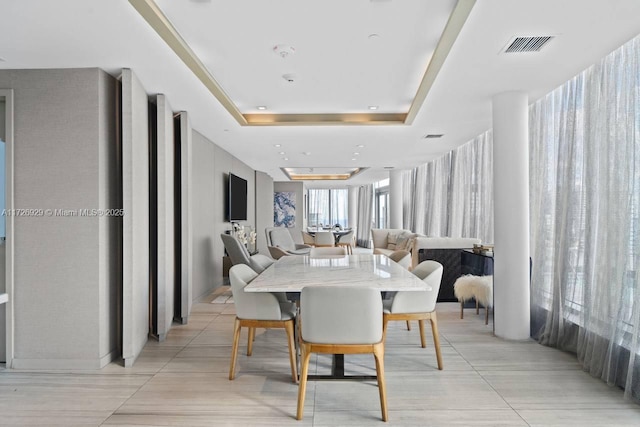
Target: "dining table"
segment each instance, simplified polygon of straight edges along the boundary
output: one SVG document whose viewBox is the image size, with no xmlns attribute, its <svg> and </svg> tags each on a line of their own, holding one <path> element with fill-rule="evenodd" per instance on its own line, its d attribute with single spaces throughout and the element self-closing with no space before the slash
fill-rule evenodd
<svg viewBox="0 0 640 427">
<path fill-rule="evenodd" d="M 384 292 L 401 291 L 430 291 L 431 287 L 406 269 L 384 255 L 372 254 L 356 254 L 350 255 L 313 258 L 306 256 L 284 256 L 265 270 L 244 288 L 245 292 L 285 292 L 289 295 L 299 295 L 303 288 L 310 286 L 349 286 L 371 288 Z M 344 354 L 334 354 L 331 375 L 309 375 L 310 380 L 336 380 L 348 379 L 365 380 L 377 378 L 375 376 L 355 375 L 345 375 L 344 366 Z"/>
</svg>

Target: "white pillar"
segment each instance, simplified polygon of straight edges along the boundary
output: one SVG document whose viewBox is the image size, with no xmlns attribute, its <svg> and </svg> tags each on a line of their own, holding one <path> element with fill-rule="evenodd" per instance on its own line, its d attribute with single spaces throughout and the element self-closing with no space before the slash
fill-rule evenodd
<svg viewBox="0 0 640 427">
<path fill-rule="evenodd" d="M 357 214 L 358 192 L 358 186 L 349 186 L 348 189 L 348 227 L 353 228 L 357 227 Z"/>
<path fill-rule="evenodd" d="M 500 338 L 519 340 L 526 339 L 530 337 L 529 238 L 529 203 L 528 98 L 526 94 L 521 92 L 504 92 L 493 97 L 493 150 L 494 192 L 494 245 L 494 302 L 495 306 L 494 319 L 495 334 Z"/>
<path fill-rule="evenodd" d="M 402 178 L 401 170 L 389 170 L 389 227 L 393 229 L 403 229 L 403 211 Z"/>
</svg>

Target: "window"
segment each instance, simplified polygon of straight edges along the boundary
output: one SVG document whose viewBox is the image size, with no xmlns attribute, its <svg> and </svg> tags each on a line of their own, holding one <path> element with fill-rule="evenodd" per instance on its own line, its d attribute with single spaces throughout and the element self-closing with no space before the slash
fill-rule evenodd
<svg viewBox="0 0 640 427">
<path fill-rule="evenodd" d="M 309 215 L 308 218 L 308 225 L 313 227 L 318 226 L 333 226 L 338 224 L 342 227 L 348 227 L 348 189 L 309 189 L 308 208 Z"/>
</svg>

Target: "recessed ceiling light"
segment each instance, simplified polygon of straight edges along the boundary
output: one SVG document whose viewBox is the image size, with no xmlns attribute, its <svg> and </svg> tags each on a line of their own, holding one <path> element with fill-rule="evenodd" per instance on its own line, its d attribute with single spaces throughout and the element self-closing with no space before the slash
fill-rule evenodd
<svg viewBox="0 0 640 427">
<path fill-rule="evenodd" d="M 282 159 L 286 161 L 289 159 L 285 157 Z"/>
<path fill-rule="evenodd" d="M 376 40 L 380 38 L 380 35 L 376 33 L 373 33 L 368 36 L 368 39 L 372 40 Z"/>
<path fill-rule="evenodd" d="M 278 153 L 281 155 L 284 155 L 285 153 L 286 152 L 282 151 Z"/>
<path fill-rule="evenodd" d="M 361 153 L 357 152 L 354 152 L 353 155 L 358 155 Z"/>
<path fill-rule="evenodd" d="M 358 160 L 355 158 L 350 159 L 353 161 Z"/>
<path fill-rule="evenodd" d="M 265 110 L 268 108 L 265 106 L 257 106 L 257 109 L 260 110 Z"/>
<path fill-rule="evenodd" d="M 308 156 L 312 154 L 311 152 L 303 152 L 304 155 Z"/>
<path fill-rule="evenodd" d="M 373 106 L 369 106 L 368 109 L 371 110 L 377 110 L 378 108 L 378 106 L 377 106 L 371 105 Z"/>
<path fill-rule="evenodd" d="M 356 145 L 356 147 L 360 148 L 364 148 L 366 146 L 362 144 L 358 144 L 360 145 Z"/>
<path fill-rule="evenodd" d="M 281 147 L 281 144 L 274 144 L 274 147 L 278 147 L 277 148 Z"/>
<path fill-rule="evenodd" d="M 229 129 L 225 129 L 222 131 L 226 132 L 229 132 Z"/>
</svg>

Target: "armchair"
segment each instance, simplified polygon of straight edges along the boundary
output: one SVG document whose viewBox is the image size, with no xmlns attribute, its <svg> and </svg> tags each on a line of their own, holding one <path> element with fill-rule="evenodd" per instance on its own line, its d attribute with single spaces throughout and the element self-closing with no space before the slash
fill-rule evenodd
<svg viewBox="0 0 640 427">
<path fill-rule="evenodd" d="M 267 227 L 265 230 L 267 246 L 273 258 L 278 259 L 286 255 L 306 255 L 310 252 L 311 246 L 303 244 L 296 244 L 293 239 L 288 229 L 281 227 Z"/>
</svg>

